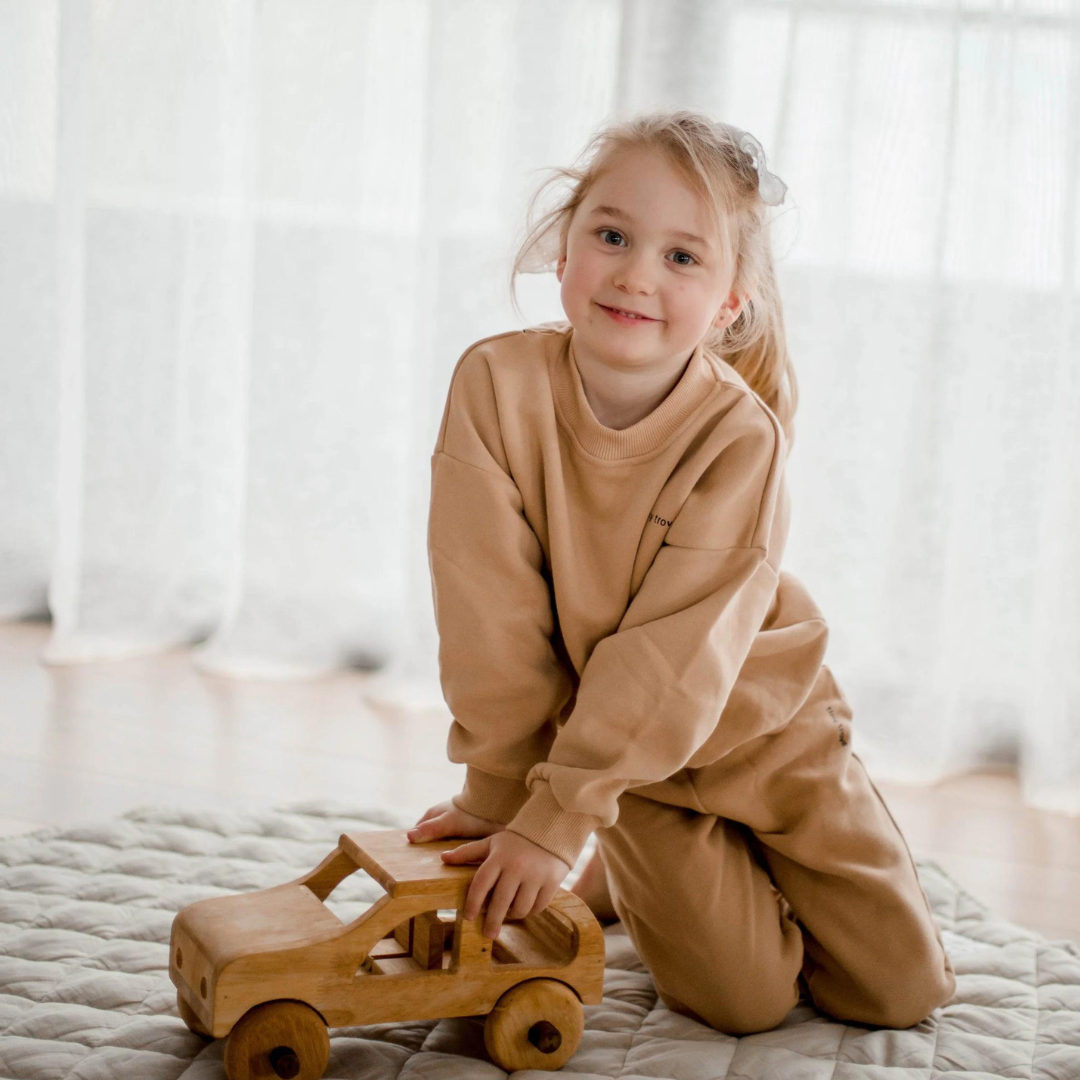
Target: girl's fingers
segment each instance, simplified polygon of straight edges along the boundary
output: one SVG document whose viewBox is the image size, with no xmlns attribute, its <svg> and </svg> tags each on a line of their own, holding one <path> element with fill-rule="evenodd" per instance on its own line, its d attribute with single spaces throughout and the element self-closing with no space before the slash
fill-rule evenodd
<svg viewBox="0 0 1080 1080">
<path fill-rule="evenodd" d="M 543 886 L 539 889 L 529 914 L 538 914 L 546 908 L 558 890 L 558 885 Z"/>
<path fill-rule="evenodd" d="M 508 909 L 511 905 L 518 891 L 520 882 L 516 877 L 512 877 L 505 869 L 500 875 L 488 905 L 483 931 L 484 936 L 493 939 L 498 936 Z"/>
<path fill-rule="evenodd" d="M 443 834 L 439 827 L 437 818 L 432 818 L 428 819 L 422 819 L 412 829 L 407 832 L 407 836 L 410 841 L 417 842 L 421 842 L 438 838 Z"/>
<path fill-rule="evenodd" d="M 486 837 L 467 843 L 440 853 L 443 861 L 453 864 L 464 863 L 481 862 L 486 859 L 490 848 L 490 837 Z"/>
<path fill-rule="evenodd" d="M 430 817 L 423 819 L 406 834 L 411 841 L 418 842 L 429 841 L 451 835 L 456 835 L 451 827 L 449 819 L 449 813 L 445 811 L 438 811 Z"/>
<path fill-rule="evenodd" d="M 498 876 L 498 871 L 485 863 L 475 874 L 467 894 L 463 911 L 463 918 L 470 920 L 477 918 L 482 909 L 488 893 Z"/>
<path fill-rule="evenodd" d="M 522 919 L 530 914 L 539 893 L 539 886 L 522 883 L 518 889 L 516 897 L 506 914 L 507 919 Z"/>
<path fill-rule="evenodd" d="M 425 821 L 437 816 L 443 812 L 439 807 L 429 807 L 418 820 L 416 824 L 419 825 Z"/>
</svg>

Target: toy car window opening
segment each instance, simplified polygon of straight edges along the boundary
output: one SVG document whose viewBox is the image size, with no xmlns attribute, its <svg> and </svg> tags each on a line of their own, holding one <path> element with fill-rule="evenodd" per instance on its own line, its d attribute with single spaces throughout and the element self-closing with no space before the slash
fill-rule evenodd
<svg viewBox="0 0 1080 1080">
<path fill-rule="evenodd" d="M 401 974 L 450 969 L 457 912 L 444 910 L 420 913 L 399 924 L 373 947 L 361 966 L 361 971 L 371 974 Z M 528 966 L 557 967 L 568 963 L 577 953 L 577 929 L 562 912 L 548 908 L 536 915 L 504 920 L 498 936 L 492 943 L 492 964 L 497 965 L 514 964 Z"/>
<path fill-rule="evenodd" d="M 344 926 L 355 924 L 361 917 L 367 915 L 378 901 L 386 895 L 386 891 L 369 873 L 353 864 L 352 868 L 324 897 L 307 885 L 308 888 L 340 922 Z"/>
</svg>

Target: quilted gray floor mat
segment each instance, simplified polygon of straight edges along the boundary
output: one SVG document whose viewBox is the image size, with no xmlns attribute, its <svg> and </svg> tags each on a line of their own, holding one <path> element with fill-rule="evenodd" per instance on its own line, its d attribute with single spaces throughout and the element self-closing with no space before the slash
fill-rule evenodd
<svg viewBox="0 0 1080 1080">
<path fill-rule="evenodd" d="M 167 971 L 168 938 L 176 910 L 198 898 L 278 884 L 312 868 L 333 847 L 341 831 L 413 825 L 412 817 L 321 802 L 251 813 L 141 809 L 104 825 L 46 830 L 0 841 L 0 1078 L 14 1080 L 223 1080 L 222 1042 L 206 1043 L 179 1020 Z M 919 1026 L 902 1031 L 840 1024 L 803 1002 L 773 1031 L 735 1039 L 668 1010 L 658 999 L 651 979 L 618 924 L 608 928 L 604 1003 L 585 1007 L 586 1027 L 580 1046 L 563 1071 L 583 1077 L 688 1080 L 901 1080 L 1021 1078 L 1025 1080 L 1080 1080 L 1080 949 L 997 919 L 930 861 L 918 866 L 958 974 L 956 997 Z M 505 1077 L 484 1055 L 480 1020 L 457 1019 L 333 1029 L 326 1080 Z M 360 910 L 381 893 L 375 883 L 356 874 L 331 897 L 342 915 Z M 576 879 L 596 840 L 592 837 L 566 885 Z"/>
</svg>

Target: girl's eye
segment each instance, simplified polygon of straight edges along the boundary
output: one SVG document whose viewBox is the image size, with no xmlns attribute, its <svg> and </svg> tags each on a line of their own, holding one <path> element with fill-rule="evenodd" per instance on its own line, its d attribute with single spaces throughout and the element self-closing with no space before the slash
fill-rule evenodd
<svg viewBox="0 0 1080 1080">
<path fill-rule="evenodd" d="M 684 266 L 689 266 L 697 263 L 696 258 L 689 253 L 684 251 L 677 251 L 675 255 L 684 255 L 691 262 L 677 262 L 677 265 Z M 621 233 L 614 229 L 608 228 L 602 228 L 596 233 L 603 238 L 607 234 L 612 234 L 621 238 Z M 606 245 L 609 246 L 619 246 L 617 245 Z M 607 244 L 606 239 L 603 243 Z"/>
</svg>

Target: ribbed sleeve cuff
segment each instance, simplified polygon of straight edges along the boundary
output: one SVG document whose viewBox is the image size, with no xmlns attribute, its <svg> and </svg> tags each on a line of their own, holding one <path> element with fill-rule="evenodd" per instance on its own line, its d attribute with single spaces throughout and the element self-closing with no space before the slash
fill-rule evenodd
<svg viewBox="0 0 1080 1080">
<path fill-rule="evenodd" d="M 514 831 L 565 861 L 573 868 L 590 834 L 602 825 L 602 819 L 594 815 L 564 810 L 552 793 L 547 781 L 535 779 L 529 798 L 505 828 L 509 831 Z"/>
<path fill-rule="evenodd" d="M 467 813 L 506 825 L 529 799 L 530 792 L 524 780 L 497 776 L 468 765 L 463 790 L 451 799 L 454 805 Z"/>
</svg>

